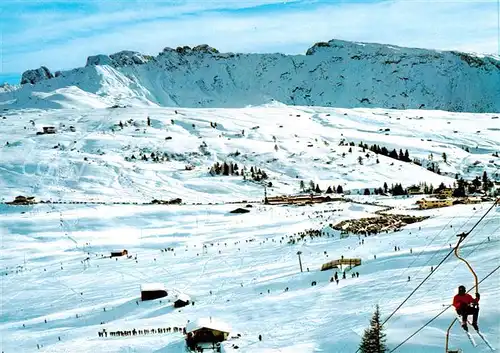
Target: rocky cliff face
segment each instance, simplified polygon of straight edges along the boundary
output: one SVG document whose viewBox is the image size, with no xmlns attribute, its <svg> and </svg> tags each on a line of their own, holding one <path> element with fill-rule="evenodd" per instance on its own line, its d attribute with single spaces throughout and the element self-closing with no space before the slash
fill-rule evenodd
<svg viewBox="0 0 500 353">
<path fill-rule="evenodd" d="M 273 99 L 286 104 L 346 107 L 376 107 L 402 109 L 438 109 L 452 111 L 487 112 L 500 111 L 500 61 L 492 57 L 481 57 L 458 52 L 442 52 L 383 45 L 332 40 L 328 42 L 317 43 L 303 55 L 220 53 L 215 49 L 206 45 L 194 47 L 165 48 L 158 56 L 154 57 L 130 51 L 124 51 L 111 55 L 100 55 L 89 57 L 85 68 L 63 72 L 57 77 L 49 80 L 51 88 L 75 85 L 87 92 L 116 96 L 114 92 L 127 90 L 129 96 L 135 94 L 143 99 L 158 105 L 194 107 L 232 107 L 266 103 Z M 85 75 L 94 75 L 98 67 L 101 84 L 85 86 Z M 43 91 L 44 83 L 38 81 L 50 78 L 50 75 L 37 75 L 35 80 Z"/>
<path fill-rule="evenodd" d="M 110 55 L 104 55 L 102 54 L 88 57 L 86 66 L 99 65 L 109 65 L 115 67 L 121 67 L 133 65 L 140 65 L 146 63 L 153 58 L 151 56 L 143 55 L 140 53 L 132 51 L 123 51 Z"/>
<path fill-rule="evenodd" d="M 22 75 L 21 80 L 21 84 L 28 84 L 26 83 L 34 84 L 41 81 L 53 78 L 54 77 L 53 75 L 47 67 L 43 66 L 37 69 L 25 71 Z"/>
</svg>

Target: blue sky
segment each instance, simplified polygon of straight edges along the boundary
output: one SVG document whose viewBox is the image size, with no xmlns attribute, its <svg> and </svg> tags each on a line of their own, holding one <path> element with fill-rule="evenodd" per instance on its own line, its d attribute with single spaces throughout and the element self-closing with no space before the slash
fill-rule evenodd
<svg viewBox="0 0 500 353">
<path fill-rule="evenodd" d="M 404 46 L 460 50 L 482 53 L 498 53 L 497 20 L 497 0 L 324 0 L 91 0 L 0 0 L 0 82 L 17 83 L 23 71 L 45 65 L 52 71 L 84 66 L 87 56 L 102 53 L 108 54 L 127 49 L 155 55 L 167 46 L 209 44 L 224 52 L 266 52 L 303 53 L 315 42 L 333 39 L 386 43 Z"/>
</svg>

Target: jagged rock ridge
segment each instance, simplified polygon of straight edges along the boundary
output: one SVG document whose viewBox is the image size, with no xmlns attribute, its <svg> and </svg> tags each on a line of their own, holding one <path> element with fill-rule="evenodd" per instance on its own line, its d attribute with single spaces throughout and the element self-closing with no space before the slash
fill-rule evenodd
<svg viewBox="0 0 500 353">
<path fill-rule="evenodd" d="M 233 107 L 266 103 L 273 99 L 288 104 L 345 107 L 376 107 L 402 109 L 439 109 L 451 111 L 488 112 L 500 111 L 500 61 L 492 57 L 481 57 L 459 52 L 444 52 L 365 43 L 356 43 L 337 40 L 317 43 L 303 55 L 221 53 L 207 45 L 191 47 L 166 48 L 155 57 L 131 51 L 124 51 L 110 55 L 99 55 L 89 57 L 85 68 L 58 73 L 58 77 L 52 78 L 50 74 L 36 76 L 36 80 L 29 80 L 30 75 L 26 74 L 27 82 L 36 83 L 32 90 L 55 89 L 74 85 L 85 91 L 111 97 L 116 101 L 126 96 L 162 106 L 209 107 Z M 96 77 L 99 83 L 85 84 L 85 77 Z M 114 93 L 120 91 L 120 97 Z"/>
</svg>

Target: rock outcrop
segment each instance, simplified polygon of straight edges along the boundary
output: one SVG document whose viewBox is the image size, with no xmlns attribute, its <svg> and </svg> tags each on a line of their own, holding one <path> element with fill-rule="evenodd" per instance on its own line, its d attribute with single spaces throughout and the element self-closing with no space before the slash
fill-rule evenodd
<svg viewBox="0 0 500 353">
<path fill-rule="evenodd" d="M 133 65 L 140 65 L 144 64 L 153 59 L 153 56 L 144 55 L 138 52 L 132 51 L 122 51 L 117 53 L 109 55 L 99 54 L 100 55 L 88 56 L 86 66 L 105 65 L 112 66 L 116 68 L 128 66 Z"/>
<path fill-rule="evenodd" d="M 43 66 L 39 68 L 32 70 L 28 70 L 23 73 L 21 79 L 21 84 L 27 84 L 25 83 L 35 84 L 38 82 L 55 77 L 53 75 L 47 67 Z"/>
</svg>

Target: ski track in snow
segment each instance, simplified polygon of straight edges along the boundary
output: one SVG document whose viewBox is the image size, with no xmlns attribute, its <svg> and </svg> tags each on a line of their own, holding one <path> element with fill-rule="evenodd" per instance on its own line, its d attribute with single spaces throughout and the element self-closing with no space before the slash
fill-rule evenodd
<svg viewBox="0 0 500 353">
<path fill-rule="evenodd" d="M 302 207 L 253 205 L 248 215 L 229 214 L 237 205 L 207 203 L 263 199 L 263 187 L 236 177 L 209 176 L 208 169 L 215 161 L 230 161 L 266 170 L 274 186 L 267 189 L 269 195 L 298 193 L 300 180 L 313 180 L 323 188 L 339 184 L 350 191 L 400 182 L 405 186 L 422 181 L 452 184 L 456 172 L 470 179 L 486 170 L 491 176 L 498 172 L 500 162 L 490 154 L 500 150 L 500 136 L 494 114 L 461 114 L 438 111 L 404 111 L 294 107 L 274 104 L 240 109 L 203 109 L 161 108 L 17 110 L 3 112 L 0 142 L 0 188 L 4 202 L 18 195 L 34 195 L 39 199 L 86 201 L 147 201 L 180 197 L 188 205 L 83 205 L 41 204 L 15 207 L 0 205 L 2 293 L 1 300 L 0 345 L 2 352 L 184 352 L 184 339 L 181 333 L 153 334 L 146 336 L 99 338 L 96 332 L 164 327 L 184 327 L 188 320 L 211 316 L 224 320 L 243 337 L 223 343 L 225 352 L 355 352 L 376 304 L 380 305 L 383 318 L 392 311 L 448 252 L 458 233 L 470 229 L 491 204 L 463 205 L 424 211 L 410 210 L 419 197 L 348 196 L 358 201 L 369 201 L 395 207 L 391 212 L 432 216 L 427 220 L 404 227 L 402 231 L 369 236 L 361 246 L 357 236 L 340 239 L 339 233 L 292 245 L 286 244 L 288 235 L 310 228 L 317 228 L 346 219 L 372 216 L 381 207 L 341 202 Z M 466 266 L 451 256 L 386 325 L 389 349 L 395 346 L 450 303 L 459 283 L 470 287 L 474 281 Z M 499 264 L 500 207 L 496 207 L 466 240 L 461 252 L 477 270 L 480 280 Z M 499 277 L 498 272 L 481 285 L 480 327 L 495 348 L 500 349 Z M 340 139 L 409 150 L 411 158 L 427 158 L 431 152 L 445 175 L 437 175 L 421 167 L 380 156 L 366 157 L 359 147 L 338 146 Z M 451 309 L 397 351 L 404 352 L 443 352 L 445 330 L 454 317 Z M 363 258 L 359 277 L 329 283 L 333 271 L 319 271 L 321 264 L 342 256 Z M 211 156 L 200 154 L 166 163 L 126 162 L 124 156 L 138 155 L 141 148 L 180 154 L 198 151 L 204 141 Z M 141 283 L 163 282 L 169 290 L 169 298 L 136 304 Z M 488 348 L 479 340 L 474 350 L 457 325 L 452 331 L 451 345 L 472 352 L 488 352 Z M 191 295 L 196 305 L 174 310 L 170 302 L 179 291 Z M 125 248 L 139 260 L 100 258 L 112 250 Z M 36 136 L 36 132 L 49 125 L 57 126 L 58 134 Z M 110 131 L 113 124 L 133 118 L 136 125 Z M 301 250 L 305 273 L 300 273 L 296 251 Z M 196 167 L 191 172 L 183 169 L 188 162 Z M 242 154 L 234 158 L 227 155 L 237 150 Z M 146 116 L 152 119 L 152 127 L 146 127 Z M 447 164 L 440 158 L 443 152 L 447 153 Z M 159 251 L 172 246 L 175 252 Z M 217 122 L 217 129 L 210 128 L 210 122 Z M 89 255 L 89 265 L 81 263 Z M 16 266 L 26 267 L 16 274 Z M 469 146 L 470 154 L 460 147 Z M 477 168 L 468 167 L 478 160 Z"/>
</svg>

